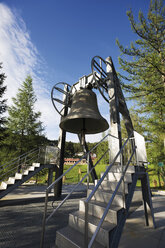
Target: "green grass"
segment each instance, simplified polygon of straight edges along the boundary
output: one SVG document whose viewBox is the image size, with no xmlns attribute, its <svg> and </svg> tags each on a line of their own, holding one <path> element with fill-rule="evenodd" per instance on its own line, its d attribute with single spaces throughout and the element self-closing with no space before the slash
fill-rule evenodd
<svg viewBox="0 0 165 248">
<path fill-rule="evenodd" d="M 63 183 L 68 184 L 78 183 L 81 179 L 87 172 L 87 165 L 85 164 L 81 165 L 76 165 L 70 172 L 66 174 L 65 178 L 63 178 Z M 160 178 L 161 187 L 160 187 L 158 175 L 154 172 L 156 171 L 151 171 L 147 174 L 149 174 L 150 187 L 154 189 L 158 189 L 165 190 L 165 186 L 163 182 L 162 178 Z M 40 184 L 45 184 L 47 183 L 48 175 L 48 171 L 46 168 L 43 174 L 43 172 L 38 175 L 37 179 L 37 183 Z M 100 178 L 100 174 L 105 171 L 107 165 L 105 164 L 98 164 L 95 169 L 96 169 L 96 173 L 98 177 L 99 178 Z M 69 169 L 72 165 L 64 165 L 64 172 Z M 141 182 L 139 179 L 137 182 L 137 186 L 139 187 L 141 186 Z M 34 177 L 29 180 L 36 180 L 36 177 Z M 90 182 L 92 182 L 91 175 L 90 177 Z M 83 181 L 86 182 L 86 181 L 87 180 Z M 55 174 L 54 177 L 55 179 Z"/>
<path fill-rule="evenodd" d="M 64 183 L 68 184 L 75 183 L 79 182 L 84 175 L 86 174 L 87 170 L 87 166 L 86 164 L 84 165 L 77 165 L 68 173 L 67 173 L 65 178 Z M 159 182 L 158 175 L 153 173 L 153 171 L 148 173 L 150 174 L 149 175 L 150 187 L 153 188 L 157 189 L 158 188 L 165 189 L 162 178 L 161 177 L 160 183 L 161 181 L 161 186 L 160 188 Z M 103 164 L 98 164 L 95 169 L 96 169 L 96 173 L 98 177 L 99 178 L 100 178 L 100 174 L 105 171 L 107 165 Z M 65 165 L 64 167 L 64 171 L 65 171 L 73 165 Z M 137 182 L 137 187 L 141 187 L 141 182 L 139 179 Z M 90 182 L 92 182 L 91 177 L 90 178 Z"/>
<path fill-rule="evenodd" d="M 81 165 L 76 165 L 70 172 L 66 174 L 65 179 L 64 177 L 63 182 L 67 184 L 76 183 L 80 181 L 83 176 L 87 173 L 87 165 L 85 164 Z M 107 165 L 99 165 L 99 163 L 96 167 L 96 173 L 98 177 L 99 179 L 100 177 L 101 172 L 104 172 Z M 73 165 L 64 165 L 64 172 L 65 172 Z M 92 182 L 91 175 L 90 177 L 90 182 Z"/>
</svg>

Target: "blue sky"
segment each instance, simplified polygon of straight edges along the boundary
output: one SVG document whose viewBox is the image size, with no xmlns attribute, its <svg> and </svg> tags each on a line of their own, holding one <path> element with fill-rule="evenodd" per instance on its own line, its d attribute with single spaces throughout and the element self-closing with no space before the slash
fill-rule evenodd
<svg viewBox="0 0 165 248">
<path fill-rule="evenodd" d="M 129 45 L 131 41 L 136 40 L 137 36 L 132 32 L 126 12 L 131 8 L 136 18 L 140 9 L 145 15 L 148 11 L 150 0 L 110 0 L 34 0 L 6 0 L 0 2 L 0 62 L 3 62 L 3 70 L 7 77 L 5 82 L 8 88 L 5 96 L 8 100 L 9 105 L 12 103 L 11 98 L 16 95 L 17 90 L 28 74 L 32 75 L 36 95 L 38 100 L 35 107 L 42 112 L 42 120 L 45 126 L 45 130 L 46 136 L 50 139 L 58 139 L 59 131 L 59 116 L 53 108 L 50 97 L 51 90 L 54 84 L 63 81 L 72 84 L 78 81 L 81 76 L 91 74 L 91 60 L 93 56 L 98 55 L 104 58 L 111 56 L 117 70 L 119 71 L 118 57 L 121 53 L 116 45 L 116 37 L 125 46 Z M 107 105 L 98 93 L 98 101 L 100 112 L 105 118 L 109 119 L 109 110 Z M 68 134 L 66 139 L 74 141 L 78 141 L 77 136 Z M 88 141 L 96 141 L 100 136 L 97 135 L 93 136 L 89 136 Z"/>
</svg>

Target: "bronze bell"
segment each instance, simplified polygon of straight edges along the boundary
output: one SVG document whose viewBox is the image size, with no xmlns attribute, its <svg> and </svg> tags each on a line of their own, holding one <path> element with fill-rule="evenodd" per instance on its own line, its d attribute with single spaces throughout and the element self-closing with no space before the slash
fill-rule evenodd
<svg viewBox="0 0 165 248">
<path fill-rule="evenodd" d="M 68 115 L 62 118 L 62 120 L 60 124 L 60 127 L 65 130 L 72 133 L 83 134 L 93 134 L 105 131 L 109 128 L 108 122 L 101 116 L 98 108 L 96 95 L 92 90 L 88 89 L 80 89 L 80 90 L 76 92 L 73 96 L 72 103 L 70 111 Z"/>
</svg>

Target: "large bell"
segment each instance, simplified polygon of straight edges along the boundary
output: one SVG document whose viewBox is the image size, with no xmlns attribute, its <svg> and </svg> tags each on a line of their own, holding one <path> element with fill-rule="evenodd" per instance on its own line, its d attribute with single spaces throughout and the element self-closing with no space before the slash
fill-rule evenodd
<svg viewBox="0 0 165 248">
<path fill-rule="evenodd" d="M 93 134 L 97 133 L 102 132 L 108 129 L 109 127 L 108 123 L 100 114 L 97 103 L 96 95 L 92 90 L 86 89 L 81 89 L 75 93 L 73 97 L 72 102 L 71 108 L 69 114 L 63 118 L 60 124 L 60 127 L 65 130 L 72 133 L 82 134 Z"/>
</svg>

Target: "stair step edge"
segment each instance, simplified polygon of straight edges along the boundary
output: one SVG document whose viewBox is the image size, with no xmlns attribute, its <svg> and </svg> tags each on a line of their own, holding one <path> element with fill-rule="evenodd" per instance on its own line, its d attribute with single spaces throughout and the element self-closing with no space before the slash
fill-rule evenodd
<svg viewBox="0 0 165 248">
<path fill-rule="evenodd" d="M 32 163 L 32 166 L 36 167 L 40 167 L 40 163 Z"/>
<path fill-rule="evenodd" d="M 90 200 L 89 204 L 99 206 L 105 208 L 107 207 L 107 204 L 103 202 L 95 200 Z M 121 210 L 121 207 L 117 205 L 113 204 L 112 203 L 110 210 L 113 211 L 117 211 Z M 80 202 L 84 202 L 86 200 L 80 200 Z"/>
<path fill-rule="evenodd" d="M 100 192 L 107 193 L 105 194 L 110 194 L 110 195 L 114 193 L 114 191 L 113 190 L 105 189 L 101 189 L 99 187 L 95 193 Z M 121 196 L 122 196 L 122 192 L 117 192 L 116 195 Z M 88 191 L 92 191 L 93 189 L 94 188 L 89 188 Z"/>
<path fill-rule="evenodd" d="M 69 226 L 70 226 L 74 229 L 80 231 L 78 232 L 84 233 L 85 231 L 85 213 L 78 211 L 74 212 L 69 214 Z M 104 220 L 103 224 L 101 226 L 96 238 L 96 241 L 104 245 L 108 244 L 110 232 L 116 227 L 116 224 L 113 224 Z M 89 214 L 88 217 L 88 236 L 91 237 L 92 237 L 95 232 L 100 221 L 100 219 L 96 217 Z"/>
<path fill-rule="evenodd" d="M 121 167 L 120 165 L 115 165 L 109 170 L 112 172 L 121 172 L 122 168 Z M 135 173 L 136 169 L 135 170 L 135 166 L 128 166 L 127 172 L 130 173 Z M 125 165 L 124 168 L 123 169 L 125 169 Z"/>
<path fill-rule="evenodd" d="M 5 187 L 4 187 L 0 185 L 0 191 L 2 191 L 6 190 L 7 186 Z"/>
<path fill-rule="evenodd" d="M 104 221 L 101 227 L 103 229 L 106 231 L 108 231 L 108 232 L 112 230 L 116 225 L 107 221 Z M 99 222 L 100 222 L 100 218 L 90 215 L 88 215 L 88 222 L 93 225 L 97 227 Z M 85 221 L 85 216 L 84 212 L 80 211 L 76 211 L 74 212 L 69 214 L 69 216 L 73 216 L 77 218 L 80 218 L 81 220 Z"/>
<path fill-rule="evenodd" d="M 76 230 L 68 226 L 57 231 L 56 236 L 56 244 L 58 248 L 58 241 L 59 243 L 59 247 L 64 248 L 82 248 L 84 239 L 84 235 Z M 99 243 L 95 241 L 93 247 L 94 248 L 105 248 L 105 246 L 104 246 Z M 88 244 L 90 240 L 91 239 L 88 239 Z M 62 239 L 60 239 L 60 236 L 62 236 Z"/>
<path fill-rule="evenodd" d="M 24 176 L 20 173 L 15 173 L 15 179 L 22 179 L 22 176 Z"/>
</svg>

